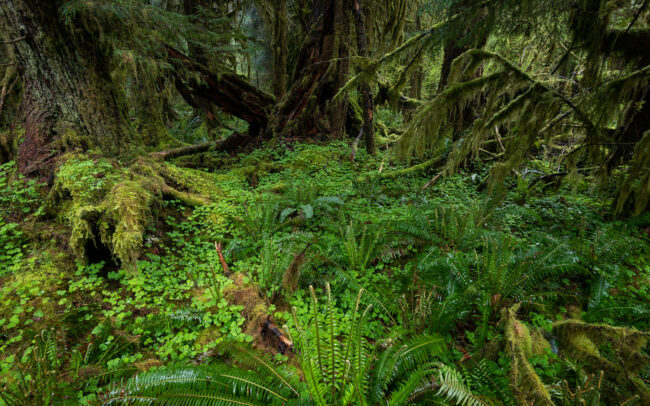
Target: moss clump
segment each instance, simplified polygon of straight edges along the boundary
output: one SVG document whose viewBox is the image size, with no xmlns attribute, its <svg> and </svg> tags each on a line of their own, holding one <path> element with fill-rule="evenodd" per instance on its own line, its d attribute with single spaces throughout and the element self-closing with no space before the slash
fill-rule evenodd
<svg viewBox="0 0 650 406">
<path fill-rule="evenodd" d="M 199 349 L 206 347 L 215 342 L 221 341 L 222 335 L 220 331 L 220 327 L 214 326 L 205 329 L 199 334 L 198 338 L 194 342 L 195 346 Z"/>
<path fill-rule="evenodd" d="M 246 321 L 244 331 L 250 335 L 258 335 L 264 322 L 269 314 L 268 308 L 259 291 L 253 284 L 248 281 L 245 275 L 241 273 L 237 273 L 232 276 L 233 283 L 227 286 L 223 290 L 223 295 L 230 304 L 234 305 L 243 306 L 242 312 L 242 316 Z"/>
<path fill-rule="evenodd" d="M 511 370 L 511 385 L 513 392 L 521 404 L 549 405 L 553 405 L 550 395 L 548 391 L 543 383 L 528 360 L 533 351 L 532 341 L 530 332 L 527 326 L 515 317 L 520 305 L 518 304 L 502 311 L 502 320 L 505 326 L 505 347 L 506 351 L 512 359 Z"/>
<path fill-rule="evenodd" d="M 49 196 L 50 210 L 57 206 L 59 219 L 70 228 L 70 247 L 76 258 L 82 261 L 86 261 L 88 244 L 102 244 L 109 249 L 112 256 L 128 268 L 135 269 L 135 264 L 141 252 L 145 229 L 164 198 L 178 199 L 190 206 L 206 205 L 217 199 L 222 199 L 229 194 L 224 184 L 233 181 L 222 176 L 184 168 L 147 158 L 139 158 L 128 167 L 122 167 L 118 162 L 94 158 L 81 154 L 77 155 L 69 154 L 59 168 L 54 184 Z"/>
<path fill-rule="evenodd" d="M 145 231 L 145 225 L 149 220 L 151 212 L 150 208 L 154 205 L 155 197 L 135 181 L 124 181 L 114 186 L 102 204 L 104 209 L 101 224 L 108 224 L 102 230 L 102 241 L 109 241 L 113 253 L 125 264 L 134 265 L 141 250 Z M 112 228 L 109 224 L 113 224 L 114 230 L 111 234 Z"/>
<path fill-rule="evenodd" d="M 294 170 L 318 170 L 323 168 L 324 166 L 333 161 L 337 161 L 341 159 L 339 152 L 326 146 L 308 145 L 296 153 L 289 164 L 289 167 Z"/>
</svg>

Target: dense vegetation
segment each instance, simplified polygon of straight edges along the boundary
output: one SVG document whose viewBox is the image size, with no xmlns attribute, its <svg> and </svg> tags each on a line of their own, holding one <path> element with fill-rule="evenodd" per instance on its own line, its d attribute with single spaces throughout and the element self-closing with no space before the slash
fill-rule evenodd
<svg viewBox="0 0 650 406">
<path fill-rule="evenodd" d="M 0 405 L 240 405 L 269 404 L 630 405 L 650 405 L 650 0 L 0 0 Z"/>
</svg>

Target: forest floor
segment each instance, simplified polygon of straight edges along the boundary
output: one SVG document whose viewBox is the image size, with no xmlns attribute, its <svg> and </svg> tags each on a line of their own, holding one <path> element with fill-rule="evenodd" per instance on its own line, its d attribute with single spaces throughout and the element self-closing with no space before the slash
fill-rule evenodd
<svg viewBox="0 0 650 406">
<path fill-rule="evenodd" d="M 440 169 L 398 172 L 406 167 L 392 163 L 387 152 L 370 157 L 361 149 L 351 161 L 349 143 L 333 142 L 326 145 L 308 144 L 279 145 L 236 156 L 213 154 L 181 158 L 169 165 L 203 179 L 205 203 L 189 205 L 181 200 L 166 200 L 155 211 L 144 238 L 143 253 L 134 267 L 123 267 L 98 245 L 89 264 L 75 263 L 56 236 L 71 232 L 54 219 L 43 221 L 43 201 L 37 184 L 12 177 L 10 164 L 0 170 L 0 382 L 17 382 L 16 366 L 26 363 L 39 335 L 56 335 L 60 370 L 68 374 L 74 361 L 83 366 L 74 375 L 86 375 L 81 386 L 71 378 L 62 379 L 79 400 L 92 400 L 109 382 L 91 366 L 107 371 L 135 371 L 170 363 L 201 362 L 217 354 L 224 341 L 253 342 L 270 350 L 281 363 L 293 357 L 291 351 L 278 352 L 278 342 L 270 343 L 259 335 L 267 319 L 295 334 L 295 323 L 308 324 L 311 284 L 318 298 L 326 297 L 325 282 L 331 283 L 335 319 L 343 325 L 355 303 L 359 289 L 364 288 L 363 305 L 373 304 L 368 319 L 367 338 L 373 342 L 403 331 L 441 333 L 451 349 L 450 360 L 457 363 L 504 336 L 498 310 L 518 301 L 524 302 L 518 317 L 548 336 L 552 323 L 567 317 L 650 330 L 650 216 L 625 221 L 608 218 L 609 205 L 586 180 L 567 181 L 562 187 L 532 180 L 552 171 L 536 161 L 515 181 L 509 181 L 506 193 L 488 195 L 484 188 L 486 169 L 478 166 L 439 179 L 423 190 Z M 495 259 L 494 267 L 513 273 L 527 263 L 563 269 L 533 286 L 508 287 L 520 280 L 497 276 L 485 290 L 493 307 L 485 317 L 479 298 L 447 315 L 435 307 L 453 292 L 447 291 L 463 261 L 474 261 L 477 252 Z M 566 378 L 567 367 L 554 351 L 546 351 L 535 357 L 531 363 L 545 383 Z M 485 364 L 492 371 L 507 371 L 508 357 L 493 356 Z M 92 363 L 74 359 L 75 349 L 98 353 Z M 56 238 L 34 241 L 36 223 Z M 496 373 L 507 387 L 505 372 Z M 220 244 L 223 262 L 214 246 Z M 534 263 L 543 256 L 549 263 Z M 102 350 L 88 349 L 91 342 Z"/>
</svg>

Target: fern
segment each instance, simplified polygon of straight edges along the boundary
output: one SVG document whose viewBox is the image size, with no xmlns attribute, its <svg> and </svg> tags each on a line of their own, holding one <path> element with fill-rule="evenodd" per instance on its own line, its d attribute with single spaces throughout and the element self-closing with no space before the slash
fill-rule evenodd
<svg viewBox="0 0 650 406">
<path fill-rule="evenodd" d="M 456 404 L 463 406 L 484 406 L 489 404 L 472 393 L 464 382 L 463 376 L 456 370 L 443 364 L 438 364 L 438 376 L 435 384 L 438 388 L 437 396 L 444 396 L 448 401 L 452 401 Z"/>
</svg>

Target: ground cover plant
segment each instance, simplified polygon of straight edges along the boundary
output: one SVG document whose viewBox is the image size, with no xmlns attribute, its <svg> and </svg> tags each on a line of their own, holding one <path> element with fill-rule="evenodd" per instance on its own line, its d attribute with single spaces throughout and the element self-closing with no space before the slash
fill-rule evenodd
<svg viewBox="0 0 650 406">
<path fill-rule="evenodd" d="M 650 405 L 650 161 L 648 1 L 364 0 L 305 1 L 103 0 L 0 0 L 0 405 L 430 405 Z"/>
</svg>

